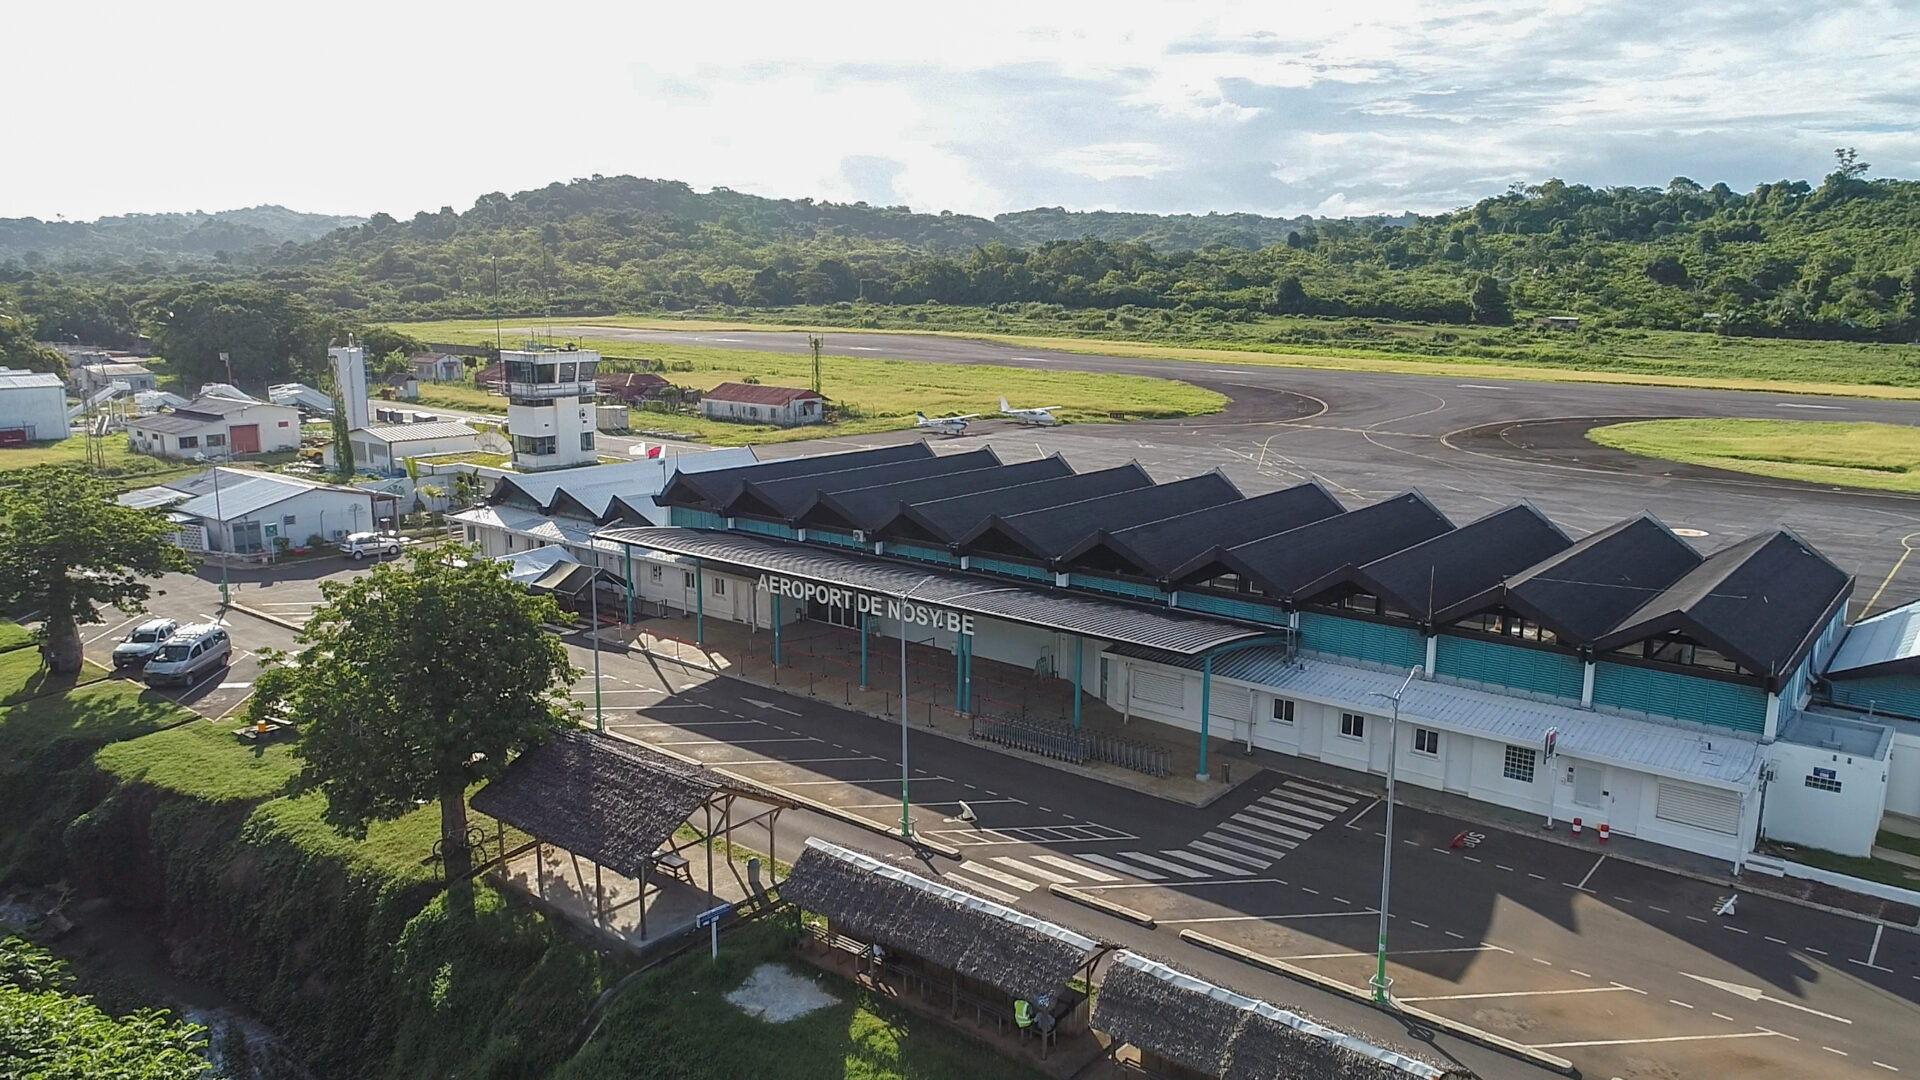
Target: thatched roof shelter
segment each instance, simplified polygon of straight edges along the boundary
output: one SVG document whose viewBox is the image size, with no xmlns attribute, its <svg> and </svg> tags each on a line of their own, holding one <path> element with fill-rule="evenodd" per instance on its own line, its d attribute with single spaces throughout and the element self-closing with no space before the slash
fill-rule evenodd
<svg viewBox="0 0 1920 1080">
<path fill-rule="evenodd" d="M 717 796 L 740 795 L 778 807 L 793 807 L 791 800 L 608 736 L 583 730 L 563 730 L 545 744 L 522 753 L 498 777 L 470 799 L 471 808 L 621 874 L 638 878 L 658 849 L 694 812 Z"/>
<path fill-rule="evenodd" d="M 812 838 L 780 890 L 782 898 L 827 918 L 843 933 L 893 951 L 915 955 L 939 967 L 996 988 L 1010 996 L 1035 1001 L 1046 995 L 1058 995 L 1072 977 L 1103 949 L 1101 943 L 1070 930 L 914 874 L 853 851 Z"/>
<path fill-rule="evenodd" d="M 1136 954 L 1119 952 L 1096 998 L 1092 1026 L 1116 1039 L 1178 1065 L 1229 1080 L 1439 1080 L 1457 1074 L 1398 1050 L 1385 1048 L 1302 1015 L 1228 990 Z"/>
</svg>

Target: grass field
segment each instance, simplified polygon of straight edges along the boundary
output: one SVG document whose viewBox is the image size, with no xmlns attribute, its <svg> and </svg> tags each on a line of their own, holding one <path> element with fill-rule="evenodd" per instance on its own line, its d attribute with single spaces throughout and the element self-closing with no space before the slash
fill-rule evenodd
<svg viewBox="0 0 1920 1080">
<path fill-rule="evenodd" d="M 742 317 L 675 318 L 644 316 L 565 320 L 569 323 L 690 330 L 815 329 L 833 337 L 865 331 L 942 333 L 1018 346 L 1133 357 L 1454 376 L 1469 366 L 1474 377 L 1708 387 L 1920 400 L 1920 346 L 1726 337 L 1681 331 L 1585 329 L 1576 332 L 1542 331 L 1523 324 L 1505 328 L 1401 323 L 1374 320 L 1261 317 L 1242 322 L 1207 318 L 1204 313 L 1029 310 L 1035 305 L 1008 305 L 1018 311 L 931 305 L 893 307 L 843 306 L 749 311 Z M 451 331 L 464 335 L 443 340 L 491 343 L 494 323 L 472 320 L 402 324 L 397 327 L 426 340 Z M 627 342 L 624 356 L 642 347 Z"/>
<path fill-rule="evenodd" d="M 1001 395 L 1023 405 L 1061 405 L 1058 415 L 1071 423 L 1183 417 L 1219 411 L 1227 398 L 1183 382 L 1139 376 L 1040 371 L 994 366 L 937 365 L 864 356 L 830 354 L 823 359 L 823 391 L 841 411 L 841 420 L 829 428 L 782 429 L 770 426 L 716 422 L 694 415 L 634 411 L 630 426 L 636 431 L 652 430 L 701 438 L 716 445 L 738 445 L 900 429 L 911 425 L 916 410 L 931 416 L 996 412 Z M 807 386 L 811 377 L 811 360 L 804 356 L 686 346 L 654 346 L 587 337 L 576 342 L 610 357 L 636 357 L 667 361 L 666 377 L 675 384 L 705 390 L 721 383 L 753 378 L 767 385 Z M 505 400 L 465 385 L 421 384 L 419 401 L 423 406 L 497 413 L 505 412 Z M 492 323 L 444 322 L 399 327 L 423 339 L 452 344 L 492 342 Z"/>
<path fill-rule="evenodd" d="M 124 434 L 115 434 L 103 439 L 105 463 L 101 475 L 125 482 L 130 486 L 158 483 L 206 468 L 195 463 L 175 464 L 130 451 Z M 0 472 L 46 465 L 81 465 L 86 463 L 87 439 L 83 436 L 74 436 L 64 440 L 29 444 L 18 448 L 0 449 Z"/>
<path fill-rule="evenodd" d="M 1592 430 L 1588 435 L 1594 442 L 1638 455 L 1810 483 L 1904 492 L 1920 492 L 1920 428 L 1889 424 L 1728 419 L 1724 420 L 1662 420 L 1613 425 Z"/>
</svg>

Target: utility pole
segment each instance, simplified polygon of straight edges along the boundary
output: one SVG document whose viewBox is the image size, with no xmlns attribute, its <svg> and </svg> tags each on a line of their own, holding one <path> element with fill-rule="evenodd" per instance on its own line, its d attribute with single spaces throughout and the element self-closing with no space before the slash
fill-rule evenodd
<svg viewBox="0 0 1920 1080">
<path fill-rule="evenodd" d="M 1389 726 L 1389 752 L 1387 762 L 1382 876 L 1375 975 L 1370 979 L 1374 1002 L 1388 1004 L 1391 981 L 1386 974 L 1388 939 L 1391 869 L 1394 839 L 1395 770 L 1397 749 L 1397 730 L 1401 701 L 1413 678 L 1422 672 L 1420 667 L 1413 667 L 1399 689 L 1391 695 L 1376 691 L 1369 696 L 1387 698 L 1391 703 Z"/>
<path fill-rule="evenodd" d="M 823 344 L 823 340 L 820 336 L 809 334 L 809 344 L 812 361 L 812 375 L 811 388 L 816 394 L 823 393 L 821 352 Z"/>
<path fill-rule="evenodd" d="M 600 651 L 600 634 L 601 626 L 598 616 L 598 595 L 601 572 L 598 562 L 599 554 L 595 550 L 596 563 L 589 587 L 591 594 L 591 631 L 593 642 L 595 717 L 596 732 L 605 733 L 604 717 L 602 707 L 602 688 Z"/>
</svg>

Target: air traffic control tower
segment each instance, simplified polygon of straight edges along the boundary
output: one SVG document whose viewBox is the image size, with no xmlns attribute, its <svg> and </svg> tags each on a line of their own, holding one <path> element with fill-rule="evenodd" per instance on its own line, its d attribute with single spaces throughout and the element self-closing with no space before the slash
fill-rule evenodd
<svg viewBox="0 0 1920 1080">
<path fill-rule="evenodd" d="M 598 460 L 595 444 L 595 378 L 600 357 L 596 351 L 543 349 L 530 342 L 525 349 L 501 351 L 508 399 L 508 429 L 512 440 L 514 465 L 521 470 L 534 471 L 594 463 Z"/>
</svg>

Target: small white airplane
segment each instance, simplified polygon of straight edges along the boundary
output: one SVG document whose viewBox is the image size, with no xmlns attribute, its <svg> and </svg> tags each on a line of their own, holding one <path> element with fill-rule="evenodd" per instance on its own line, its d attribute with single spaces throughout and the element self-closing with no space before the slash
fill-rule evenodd
<svg viewBox="0 0 1920 1080">
<path fill-rule="evenodd" d="M 1062 406 L 1051 406 L 1014 409 L 1003 396 L 1000 400 L 1001 413 L 1024 425 L 1052 426 L 1059 423 L 1053 412 Z"/>
<path fill-rule="evenodd" d="M 955 436 L 964 434 L 970 420 L 978 418 L 979 414 L 974 414 L 952 417 L 928 418 L 922 413 L 916 411 L 916 428 L 929 429 L 944 435 Z"/>
</svg>

